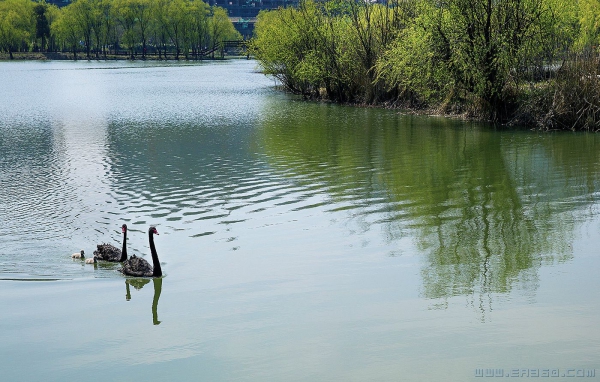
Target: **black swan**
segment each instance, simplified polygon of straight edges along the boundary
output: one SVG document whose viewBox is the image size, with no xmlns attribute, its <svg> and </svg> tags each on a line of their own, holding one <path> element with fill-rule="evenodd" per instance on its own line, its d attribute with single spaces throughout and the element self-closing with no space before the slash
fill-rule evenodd
<svg viewBox="0 0 600 382">
<path fill-rule="evenodd" d="M 112 262 L 124 262 L 127 258 L 126 244 L 127 234 L 127 224 L 122 224 L 123 241 L 122 250 L 120 250 L 114 246 L 106 243 L 97 245 L 97 249 L 94 253 L 94 257 L 98 260 L 102 260 Z"/>
<path fill-rule="evenodd" d="M 85 261 L 86 264 L 96 264 L 97 262 L 97 260 L 95 256 L 91 257 L 93 258 L 87 258 Z"/>
<path fill-rule="evenodd" d="M 153 267 L 144 259 L 133 255 L 123 263 L 123 267 L 119 271 L 125 275 L 139 277 L 162 277 L 162 271 L 155 247 L 154 242 L 153 235 L 158 233 L 155 227 L 151 226 L 148 231 L 150 248 L 153 263 Z"/>
<path fill-rule="evenodd" d="M 84 250 L 83 249 L 79 252 L 81 253 L 74 253 L 70 256 L 74 259 L 81 259 L 85 258 L 84 254 Z"/>
</svg>

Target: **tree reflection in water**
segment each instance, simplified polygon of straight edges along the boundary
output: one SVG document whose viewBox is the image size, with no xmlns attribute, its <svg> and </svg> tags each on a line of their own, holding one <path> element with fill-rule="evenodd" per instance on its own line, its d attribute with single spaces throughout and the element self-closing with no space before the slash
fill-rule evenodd
<svg viewBox="0 0 600 382">
<path fill-rule="evenodd" d="M 433 308 L 446 308 L 449 298 L 464 295 L 485 321 L 486 311 L 492 310 L 493 295 L 507 293 L 516 286 L 527 294 L 533 294 L 538 286 L 538 270 L 541 266 L 571 259 L 574 224 L 590 217 L 590 206 L 597 202 L 598 166 L 600 162 L 600 140 L 593 137 L 557 135 L 538 135 L 496 130 L 449 120 L 394 115 L 384 111 L 364 111 L 345 108 L 307 104 L 294 107 L 305 110 L 290 113 L 265 113 L 270 119 L 264 120 L 257 139 L 273 169 L 303 185 L 319 184 L 335 203 L 347 203 L 348 219 L 365 232 L 383 223 L 386 240 L 391 243 L 409 235 L 413 238 L 422 257 L 422 296 L 433 300 Z M 325 125 L 322 121 L 337 121 Z"/>
<path fill-rule="evenodd" d="M 158 325 L 162 322 L 158 320 L 157 308 L 162 289 L 162 278 L 155 278 L 151 280 L 153 281 L 154 293 L 152 305 L 152 310 L 153 324 Z M 125 280 L 126 290 L 126 300 L 131 301 L 130 285 L 134 287 L 136 290 L 140 290 L 151 281 L 149 279 L 137 278 L 131 278 Z"/>
</svg>

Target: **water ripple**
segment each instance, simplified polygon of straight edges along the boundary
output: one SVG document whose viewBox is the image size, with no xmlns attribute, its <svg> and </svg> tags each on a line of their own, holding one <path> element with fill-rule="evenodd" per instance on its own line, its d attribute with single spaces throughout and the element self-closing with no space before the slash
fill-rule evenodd
<svg viewBox="0 0 600 382">
<path fill-rule="evenodd" d="M 91 254 L 97 242 L 121 242 L 120 224 L 127 223 L 131 233 L 129 244 L 132 252 L 144 257 L 148 252 L 147 225 L 159 226 L 165 261 L 177 262 L 175 252 L 195 253 L 207 246 L 230 243 L 226 250 L 243 250 L 254 237 L 267 241 L 271 239 L 264 227 L 279 227 L 278 236 L 298 229 L 295 222 L 300 220 L 307 231 L 341 220 L 350 237 L 376 227 L 391 237 L 404 229 L 422 229 L 421 241 L 436 240 L 426 229 L 444 224 L 460 231 L 467 226 L 474 239 L 480 230 L 482 211 L 499 205 L 507 210 L 490 216 L 502 223 L 504 213 L 523 227 L 536 223 L 541 231 L 559 220 L 545 211 L 579 209 L 595 215 L 598 183 L 594 176 L 572 175 L 573 181 L 540 150 L 534 160 L 518 160 L 514 150 L 529 152 L 530 148 L 509 147 L 489 168 L 480 168 L 488 159 L 475 161 L 478 144 L 475 132 L 462 151 L 450 143 L 466 142 L 451 129 L 421 129 L 404 138 L 394 118 L 387 127 L 374 126 L 363 142 L 363 129 L 350 128 L 328 114 L 319 117 L 334 124 L 326 127 L 303 108 L 321 108 L 314 105 L 293 106 L 299 115 L 288 115 L 276 109 L 265 112 L 264 90 L 242 78 L 228 89 L 212 82 L 200 83 L 194 78 L 182 85 L 182 93 L 171 89 L 160 91 L 171 71 L 138 70 L 134 67 L 97 71 L 51 71 L 54 77 L 38 88 L 57 92 L 45 96 L 54 103 L 42 112 L 27 107 L 44 103 L 34 98 L 14 106 L 14 112 L 0 104 L 0 159 L 0 240 L 0 276 L 8 278 L 39 278 L 114 277 L 115 269 L 73 263 L 68 255 L 83 248 Z M 123 83 L 128 76 L 153 79 L 142 83 Z M 56 84 L 75 84 L 73 94 Z M 538 222 L 540 214 L 549 216 L 543 224 Z M 437 158 L 439 151 L 452 160 Z M 326 112 L 353 113 L 347 109 Z M 179 68 L 188 75 L 193 68 Z M 502 147 L 501 141 L 491 147 Z"/>
</svg>

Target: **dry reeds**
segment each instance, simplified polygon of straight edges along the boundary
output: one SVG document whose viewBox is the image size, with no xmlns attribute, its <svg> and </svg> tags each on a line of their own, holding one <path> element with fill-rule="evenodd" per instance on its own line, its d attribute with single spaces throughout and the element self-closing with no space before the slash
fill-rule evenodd
<svg viewBox="0 0 600 382">
<path fill-rule="evenodd" d="M 572 56 L 565 61 L 548 87 L 546 93 L 547 112 L 538 118 L 538 126 L 544 129 L 598 131 L 600 130 L 600 55 L 591 53 L 582 53 Z"/>
</svg>

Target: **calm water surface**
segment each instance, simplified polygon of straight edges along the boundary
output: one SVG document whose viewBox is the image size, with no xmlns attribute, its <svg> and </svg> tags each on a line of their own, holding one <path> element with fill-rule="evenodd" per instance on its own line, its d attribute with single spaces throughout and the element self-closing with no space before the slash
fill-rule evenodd
<svg viewBox="0 0 600 382">
<path fill-rule="evenodd" d="M 192 65 L 119 62 L 5 62 L 0 64 L 0 366 L 5 381 L 138 381 L 142 380 L 261 381 L 442 381 L 495 380 L 499 375 L 558 373 L 552 380 L 600 380 L 600 213 L 600 136 L 501 131 L 484 126 L 436 118 L 405 116 L 393 111 L 300 102 L 273 89 L 274 82 L 258 73 L 252 60 Z M 157 226 L 156 246 L 165 276 L 159 280 L 127 279 L 117 272 L 118 264 L 85 265 L 69 256 L 82 248 L 90 256 L 98 242 L 121 243 L 120 225 L 129 225 L 128 251 L 150 259 L 146 232 L 150 224 Z"/>
</svg>

